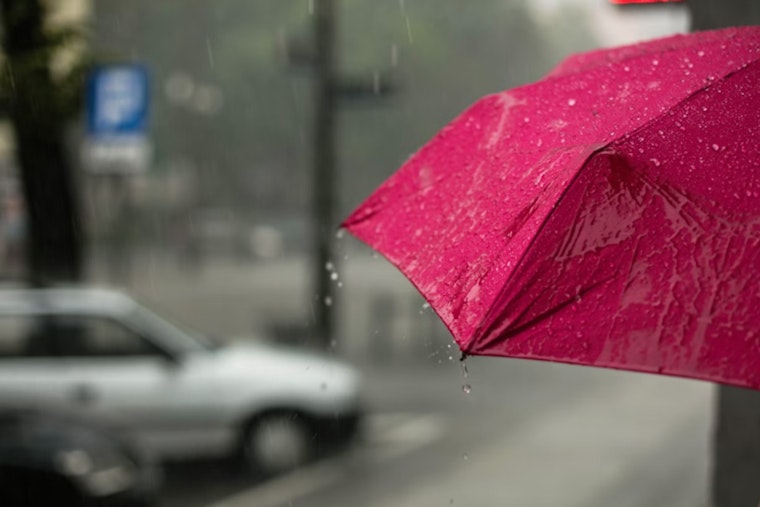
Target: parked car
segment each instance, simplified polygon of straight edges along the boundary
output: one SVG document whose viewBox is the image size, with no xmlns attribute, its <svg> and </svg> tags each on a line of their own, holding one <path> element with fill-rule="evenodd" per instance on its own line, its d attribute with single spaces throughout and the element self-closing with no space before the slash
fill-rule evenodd
<svg viewBox="0 0 760 507">
<path fill-rule="evenodd" d="M 218 346 L 165 320 L 121 292 L 94 288 L 0 290 L 0 404 L 20 400 L 72 407 L 82 413 L 103 418 L 117 418 L 140 442 L 166 460 L 238 454 L 251 469 L 262 474 L 278 473 L 307 462 L 324 449 L 349 442 L 357 435 L 361 416 L 360 378 L 355 370 L 342 362 L 314 353 L 284 349 L 262 343 L 249 342 Z"/>
<path fill-rule="evenodd" d="M 25 507 L 51 505 L 66 507 L 95 507 L 107 505 L 113 507 L 148 507 L 156 505 L 161 474 L 155 461 L 150 455 L 115 431 L 58 411 L 19 406 L 0 408 L 0 504 L 4 507 Z"/>
</svg>

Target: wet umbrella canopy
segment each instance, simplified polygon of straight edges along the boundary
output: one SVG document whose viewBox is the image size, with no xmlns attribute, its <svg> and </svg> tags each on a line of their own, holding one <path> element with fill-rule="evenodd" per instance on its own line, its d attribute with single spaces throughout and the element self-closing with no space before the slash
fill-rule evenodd
<svg viewBox="0 0 760 507">
<path fill-rule="evenodd" d="M 344 222 L 344 226 L 398 266 L 432 305 L 465 353 L 529 358 L 669 374 L 760 388 L 760 92 L 760 28 L 750 27 L 677 36 L 637 45 L 572 56 L 539 82 L 485 97 L 457 118 L 408 161 Z"/>
</svg>

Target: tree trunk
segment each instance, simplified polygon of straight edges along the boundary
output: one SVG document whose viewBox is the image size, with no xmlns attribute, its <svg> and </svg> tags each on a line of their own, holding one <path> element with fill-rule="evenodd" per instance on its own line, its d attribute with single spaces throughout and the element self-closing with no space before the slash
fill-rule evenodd
<svg viewBox="0 0 760 507">
<path fill-rule="evenodd" d="M 27 232 L 26 256 L 28 281 L 33 285 L 39 286 L 57 282 L 78 282 L 83 276 L 83 254 L 81 221 L 76 199 L 72 168 L 66 153 L 64 141 L 66 119 L 61 112 L 56 84 L 51 74 L 50 65 L 53 45 L 43 29 L 49 3 L 42 0 L 2 0 L 3 48 L 6 54 L 9 87 L 8 112 L 15 130 L 17 151 L 26 208 Z"/>
<path fill-rule="evenodd" d="M 715 428 L 713 447 L 711 497 L 713 507 L 757 507 L 760 502 L 760 392 L 724 386 L 718 386 Z M 760 3 L 756 0 L 689 0 L 692 22 L 691 30 L 700 30 L 760 23 Z"/>
</svg>

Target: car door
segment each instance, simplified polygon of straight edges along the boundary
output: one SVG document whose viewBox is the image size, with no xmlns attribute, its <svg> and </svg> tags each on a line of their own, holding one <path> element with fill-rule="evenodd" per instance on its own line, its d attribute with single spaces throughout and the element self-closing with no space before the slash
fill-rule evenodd
<svg viewBox="0 0 760 507">
<path fill-rule="evenodd" d="M 49 334 L 45 332 L 49 322 L 45 316 L 33 313 L 23 314 L 0 314 L 0 403 L 20 405 L 37 404 L 54 406 L 68 404 L 68 393 L 62 381 L 66 373 L 55 355 Z"/>
<path fill-rule="evenodd" d="M 224 445 L 213 415 L 220 413 L 214 405 L 216 399 L 213 377 L 191 367 L 180 357 L 172 357 L 147 338 L 113 317 L 92 315 L 66 315 L 57 317 L 56 348 L 65 373 L 61 378 L 71 404 L 83 412 L 107 419 L 113 419 L 129 428 L 137 438 L 164 456 L 179 457 L 185 455 L 221 452 L 219 446 Z"/>
</svg>

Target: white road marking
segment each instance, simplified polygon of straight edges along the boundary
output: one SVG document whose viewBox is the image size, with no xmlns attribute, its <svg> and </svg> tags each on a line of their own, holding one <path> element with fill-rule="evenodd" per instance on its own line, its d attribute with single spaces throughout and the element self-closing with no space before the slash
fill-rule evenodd
<svg viewBox="0 0 760 507">
<path fill-rule="evenodd" d="M 353 461 L 360 460 L 368 460 L 376 463 L 398 458 L 434 442 L 443 437 L 447 428 L 442 418 L 434 414 L 418 415 L 400 413 L 371 415 L 367 421 L 366 444 L 358 447 L 344 456 L 335 457 L 295 471 L 282 477 L 266 482 L 211 504 L 207 507 L 274 507 L 321 490 L 337 482 L 343 477 Z"/>
<path fill-rule="evenodd" d="M 435 415 L 426 415 L 407 420 L 395 426 L 386 432 L 379 433 L 375 439 L 369 442 L 375 446 L 370 449 L 369 457 L 372 461 L 379 462 L 396 458 L 432 443 L 441 438 L 446 431 L 446 427 L 442 419 Z"/>
</svg>

